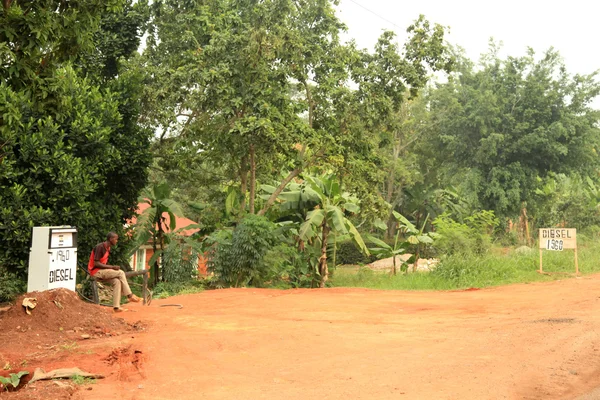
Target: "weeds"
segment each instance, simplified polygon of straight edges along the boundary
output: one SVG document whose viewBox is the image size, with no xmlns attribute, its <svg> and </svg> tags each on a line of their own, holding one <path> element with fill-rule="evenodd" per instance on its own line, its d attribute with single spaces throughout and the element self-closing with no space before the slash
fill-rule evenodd
<svg viewBox="0 0 600 400">
<path fill-rule="evenodd" d="M 183 282 L 160 282 L 153 290 L 153 298 L 166 298 L 171 296 L 188 294 L 192 294 L 202 292 L 204 289 L 202 281 L 194 280 L 191 280 Z"/>
<path fill-rule="evenodd" d="M 362 268 L 357 271 L 349 268 L 338 268 L 332 280 L 332 286 L 360 287 L 391 290 L 440 290 L 463 289 L 474 287 L 479 288 L 517 283 L 526 283 L 538 281 L 548 281 L 565 278 L 572 275 L 575 271 L 573 251 L 567 250 L 560 252 L 545 251 L 543 255 L 543 268 L 549 275 L 538 274 L 539 264 L 539 253 L 537 248 L 521 253 L 510 250 L 506 255 L 500 248 L 481 255 L 473 254 L 456 254 L 442 258 L 437 268 L 432 273 L 414 273 L 395 276 L 385 273 L 375 272 L 366 268 Z M 600 272 L 600 246 L 591 243 L 579 248 L 579 266 L 581 274 Z"/>
<path fill-rule="evenodd" d="M 74 375 L 70 377 L 74 384 L 79 385 L 83 385 L 94 384 L 96 383 L 96 379 L 92 378 L 84 377 L 80 375 Z"/>
<path fill-rule="evenodd" d="M 75 342 L 73 342 L 69 344 L 64 344 L 60 346 L 61 349 L 67 351 L 72 351 L 78 348 L 78 344 Z"/>
</svg>

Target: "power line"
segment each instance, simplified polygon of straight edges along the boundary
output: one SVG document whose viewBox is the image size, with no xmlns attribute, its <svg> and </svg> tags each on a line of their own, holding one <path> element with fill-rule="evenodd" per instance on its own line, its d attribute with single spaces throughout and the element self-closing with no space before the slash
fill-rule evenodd
<svg viewBox="0 0 600 400">
<path fill-rule="evenodd" d="M 399 29 L 402 29 L 398 25 L 382 16 L 375 12 L 362 5 L 356 1 L 354 0 L 348 0 L 351 2 L 362 8 L 367 11 L 371 13 L 377 17 Z"/>
</svg>

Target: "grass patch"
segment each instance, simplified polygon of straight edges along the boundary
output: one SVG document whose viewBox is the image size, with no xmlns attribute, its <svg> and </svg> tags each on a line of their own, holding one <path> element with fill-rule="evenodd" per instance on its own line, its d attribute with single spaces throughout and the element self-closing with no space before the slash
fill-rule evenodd
<svg viewBox="0 0 600 400">
<path fill-rule="evenodd" d="M 74 384 L 79 385 L 84 385 L 95 384 L 97 379 L 85 377 L 78 375 L 74 375 L 70 378 Z"/>
<path fill-rule="evenodd" d="M 203 282 L 198 280 L 189 280 L 191 281 L 179 282 L 159 282 L 153 290 L 153 298 L 165 298 L 178 295 L 191 294 L 202 292 L 204 289 Z"/>
<path fill-rule="evenodd" d="M 71 343 L 67 343 L 60 346 L 61 349 L 65 351 L 69 351 L 69 352 L 73 351 L 79 347 L 76 341 Z"/>
<path fill-rule="evenodd" d="M 332 278 L 330 285 L 340 287 L 359 287 L 388 290 L 446 290 L 487 287 L 517 283 L 524 283 L 562 279 L 572 276 L 575 272 L 574 259 L 574 253 L 571 249 L 560 252 L 543 251 L 543 265 L 544 271 L 552 275 L 543 275 L 538 273 L 539 265 L 539 253 L 537 249 L 524 253 L 518 253 L 512 250 L 505 254 L 500 251 L 491 251 L 482 255 L 454 255 L 443 258 L 435 271 L 428 273 L 415 273 L 392 275 L 388 273 L 375 272 L 367 268 L 358 269 L 338 268 Z M 589 243 L 579 248 L 579 267 L 581 275 L 600 272 L 600 245 Z"/>
</svg>

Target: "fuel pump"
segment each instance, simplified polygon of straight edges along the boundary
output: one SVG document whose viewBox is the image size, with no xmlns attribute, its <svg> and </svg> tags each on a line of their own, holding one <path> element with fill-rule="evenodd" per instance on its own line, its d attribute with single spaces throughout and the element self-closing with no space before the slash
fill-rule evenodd
<svg viewBox="0 0 600 400">
<path fill-rule="evenodd" d="M 54 227 L 34 227 L 32 233 L 32 242 L 29 259 L 28 282 L 28 292 L 37 291 L 43 291 L 58 288 L 64 288 L 75 291 L 76 283 L 77 253 L 77 231 L 76 227 L 66 226 L 56 226 Z"/>
</svg>

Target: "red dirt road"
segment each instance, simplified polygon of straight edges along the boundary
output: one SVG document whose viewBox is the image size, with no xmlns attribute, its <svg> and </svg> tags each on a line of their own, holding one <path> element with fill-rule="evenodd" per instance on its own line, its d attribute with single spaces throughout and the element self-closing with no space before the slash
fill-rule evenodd
<svg viewBox="0 0 600 400">
<path fill-rule="evenodd" d="M 149 331 L 115 339 L 120 346 L 132 345 L 142 358 L 138 373 L 114 373 L 88 390 L 79 391 L 74 397 L 84 399 L 398 399 L 574 399 L 600 386 L 600 275 L 584 278 L 461 292 L 391 292 L 354 289 L 299 290 L 285 291 L 246 289 L 212 291 L 156 301 L 149 307 L 133 306 L 134 311 L 123 315 L 129 321 L 145 320 L 150 322 Z M 157 306 L 180 302 L 182 309 Z"/>
</svg>

